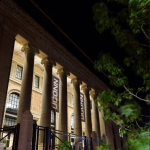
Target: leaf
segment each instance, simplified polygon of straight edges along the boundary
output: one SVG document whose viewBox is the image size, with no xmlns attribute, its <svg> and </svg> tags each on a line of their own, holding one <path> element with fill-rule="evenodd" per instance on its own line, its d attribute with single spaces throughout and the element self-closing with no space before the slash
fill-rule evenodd
<svg viewBox="0 0 150 150">
<path fill-rule="evenodd" d="M 108 120 L 109 116 L 110 115 L 107 115 L 103 117 L 103 120 L 106 121 Z"/>
<path fill-rule="evenodd" d="M 119 104 L 119 102 L 117 101 L 115 101 L 114 105 L 118 106 Z"/>
<path fill-rule="evenodd" d="M 112 113 L 112 118 L 115 119 L 116 117 L 116 113 Z"/>
</svg>

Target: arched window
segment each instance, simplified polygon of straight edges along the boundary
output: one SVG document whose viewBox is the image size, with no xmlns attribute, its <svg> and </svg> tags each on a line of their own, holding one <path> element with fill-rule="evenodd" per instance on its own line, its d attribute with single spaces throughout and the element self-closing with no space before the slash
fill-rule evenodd
<svg viewBox="0 0 150 150">
<path fill-rule="evenodd" d="M 71 119 L 71 129 L 74 129 L 74 116 L 72 114 Z"/>
<path fill-rule="evenodd" d="M 53 123 L 55 123 L 55 118 L 54 120 L 55 117 L 54 110 L 51 110 L 51 123 L 55 124 Z"/>
<path fill-rule="evenodd" d="M 11 93 L 8 98 L 6 106 L 6 111 L 17 113 L 18 109 L 19 101 L 19 94 L 17 93 Z"/>
</svg>

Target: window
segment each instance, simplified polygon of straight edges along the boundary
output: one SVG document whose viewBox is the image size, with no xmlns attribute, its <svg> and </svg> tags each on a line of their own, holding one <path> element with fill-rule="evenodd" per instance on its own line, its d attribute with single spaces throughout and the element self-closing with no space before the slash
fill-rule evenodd
<svg viewBox="0 0 150 150">
<path fill-rule="evenodd" d="M 4 126 L 12 126 L 16 125 L 16 119 L 7 117 L 5 117 L 4 124 Z"/>
<path fill-rule="evenodd" d="M 6 111 L 8 111 L 12 112 L 17 113 L 18 109 L 19 101 L 19 94 L 17 93 L 11 93 L 8 98 L 6 106 Z"/>
<path fill-rule="evenodd" d="M 54 124 L 55 123 L 54 120 L 55 122 L 54 117 L 54 110 L 51 110 L 51 123 Z"/>
<path fill-rule="evenodd" d="M 74 116 L 71 116 L 71 129 L 74 129 Z"/>
<path fill-rule="evenodd" d="M 22 78 L 22 73 L 23 67 L 22 67 L 18 65 L 17 64 L 16 77 L 16 78 L 21 80 Z"/>
<path fill-rule="evenodd" d="M 39 88 L 39 77 L 35 75 L 35 87 L 38 88 Z"/>
</svg>

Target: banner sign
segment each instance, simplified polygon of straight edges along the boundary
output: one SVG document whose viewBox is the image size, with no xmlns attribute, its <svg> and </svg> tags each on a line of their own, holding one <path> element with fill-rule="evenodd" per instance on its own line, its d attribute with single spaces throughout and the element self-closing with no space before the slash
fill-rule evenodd
<svg viewBox="0 0 150 150">
<path fill-rule="evenodd" d="M 81 111 L 81 121 L 84 122 L 85 122 L 85 118 L 84 107 L 84 94 L 80 93 L 80 97 Z"/>
<path fill-rule="evenodd" d="M 57 77 L 53 76 L 52 77 L 52 108 L 56 110 L 56 112 L 59 112 L 59 79 Z"/>
</svg>

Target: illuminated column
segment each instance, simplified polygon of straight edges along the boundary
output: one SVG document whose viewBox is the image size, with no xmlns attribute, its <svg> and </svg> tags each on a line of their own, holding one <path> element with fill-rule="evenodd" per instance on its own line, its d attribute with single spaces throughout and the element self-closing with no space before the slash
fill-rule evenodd
<svg viewBox="0 0 150 150">
<path fill-rule="evenodd" d="M 91 137 L 92 130 L 91 117 L 90 101 L 89 92 L 90 88 L 86 85 L 84 85 L 84 87 L 83 85 L 81 89 L 83 90 L 85 97 L 85 136 L 90 137 Z"/>
<path fill-rule="evenodd" d="M 24 45 L 21 50 L 23 52 L 25 52 L 25 57 L 23 70 L 22 79 L 21 89 L 20 96 L 18 111 L 17 116 L 17 123 L 20 123 L 21 117 L 23 113 L 27 110 L 30 110 L 31 99 L 32 87 L 33 74 L 34 64 L 34 57 L 36 53 L 39 53 L 39 51 L 29 43 L 25 45 Z"/>
<path fill-rule="evenodd" d="M 51 127 L 51 111 L 52 95 L 52 66 L 55 65 L 54 61 L 50 60 L 47 56 L 46 58 L 42 59 L 41 63 L 44 64 L 44 75 L 43 79 L 42 94 L 42 104 L 41 111 L 40 126 L 47 127 Z M 43 143 L 43 134 L 44 134 L 41 130 L 40 135 L 40 143 Z"/>
<path fill-rule="evenodd" d="M 99 121 L 98 110 L 95 103 L 96 96 L 95 91 L 91 91 L 90 94 L 92 98 L 92 108 L 93 122 L 93 131 L 96 131 L 97 135 L 98 133 L 99 139 L 100 137 L 100 128 Z"/>
<path fill-rule="evenodd" d="M 53 61 L 46 57 L 47 58 L 42 59 L 41 63 L 44 64 L 44 75 L 43 79 L 42 94 L 42 101 L 41 114 L 40 125 L 46 127 L 50 127 L 51 125 L 51 111 L 52 95 L 52 69 L 53 65 L 55 65 L 54 61 Z"/>
<path fill-rule="evenodd" d="M 82 128 L 81 115 L 81 111 L 80 96 L 80 85 L 82 82 L 76 78 L 75 78 L 71 80 L 71 83 L 73 83 L 73 96 L 75 97 L 73 97 L 74 113 L 74 134 L 76 134 L 82 136 Z"/>
<path fill-rule="evenodd" d="M 58 70 L 57 73 L 58 74 L 60 78 L 59 87 L 59 113 L 58 126 L 58 130 L 62 131 L 67 132 L 67 75 L 69 75 L 69 72 L 68 72 L 62 68 Z M 67 140 L 67 137 L 62 137 L 62 140 Z"/>
</svg>

